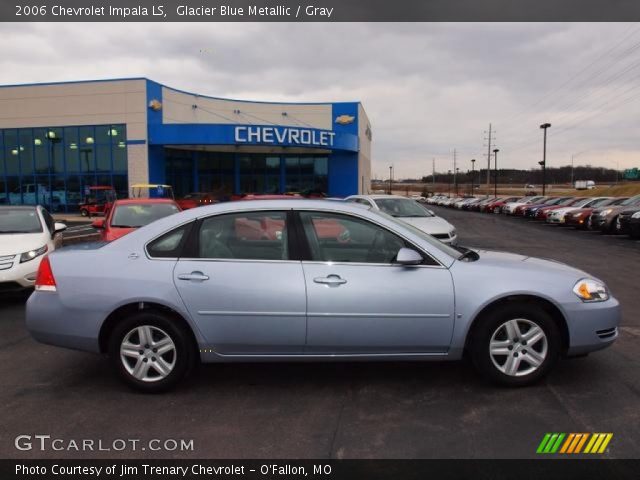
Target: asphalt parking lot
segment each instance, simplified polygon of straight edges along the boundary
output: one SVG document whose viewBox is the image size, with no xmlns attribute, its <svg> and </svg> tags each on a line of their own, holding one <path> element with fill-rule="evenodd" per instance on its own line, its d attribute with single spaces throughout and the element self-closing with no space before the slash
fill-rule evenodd
<svg viewBox="0 0 640 480">
<path fill-rule="evenodd" d="M 0 300 L 0 405 L 4 413 L 0 428 L 0 458 L 386 458 L 532 458 L 545 432 L 613 432 L 606 456 L 613 458 L 637 458 L 640 447 L 640 300 L 637 283 L 640 270 L 640 243 L 495 215 L 483 215 L 434 207 L 437 213 L 456 225 L 462 245 L 503 250 L 555 259 L 582 268 L 606 281 L 623 306 L 623 324 L 620 337 L 613 347 L 581 359 L 563 360 L 543 383 L 524 389 L 497 388 L 484 382 L 467 363 L 425 363 L 235 364 L 202 366 L 179 390 L 154 397 L 130 391 L 117 380 L 105 358 L 37 344 L 24 328 L 24 297 L 5 297 Z M 69 441 L 87 439 L 194 439 L 193 452 L 136 452 L 17 451 L 13 439 L 20 434 L 46 434 Z"/>
</svg>

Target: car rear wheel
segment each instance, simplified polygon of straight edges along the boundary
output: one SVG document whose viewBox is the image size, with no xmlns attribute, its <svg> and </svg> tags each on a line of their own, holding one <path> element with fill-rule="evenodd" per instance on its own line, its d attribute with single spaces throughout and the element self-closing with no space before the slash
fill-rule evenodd
<svg viewBox="0 0 640 480">
<path fill-rule="evenodd" d="M 532 384 L 544 377 L 556 362 L 560 351 L 560 332 L 553 319 L 543 310 L 537 306 L 524 304 L 525 305 L 506 305 L 493 310 L 483 318 L 478 320 L 480 322 L 474 330 L 471 342 L 471 354 L 474 365 L 485 377 L 497 383 L 510 386 L 523 386 Z"/>
<path fill-rule="evenodd" d="M 167 390 L 175 386 L 187 373 L 194 362 L 195 351 L 187 331 L 178 323 L 160 314 L 153 312 L 141 312 L 124 319 L 112 332 L 109 343 L 109 357 L 116 371 L 125 383 L 138 390 L 148 393 L 155 393 Z"/>
</svg>

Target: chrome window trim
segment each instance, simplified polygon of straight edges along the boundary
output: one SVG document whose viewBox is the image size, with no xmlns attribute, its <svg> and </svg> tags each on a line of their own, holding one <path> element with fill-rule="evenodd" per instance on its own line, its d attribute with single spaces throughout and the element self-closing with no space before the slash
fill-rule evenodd
<svg viewBox="0 0 640 480">
<path fill-rule="evenodd" d="M 172 228 L 166 230 L 144 243 L 143 250 L 147 259 L 152 260 L 171 260 L 173 261 L 178 260 L 179 257 L 152 257 L 148 251 L 148 245 L 166 234 L 171 232 L 193 222 L 195 222 L 199 219 L 190 219 L 176 226 L 172 226 Z"/>
<path fill-rule="evenodd" d="M 442 263 L 421 247 L 416 246 L 414 242 L 403 235 L 371 219 L 350 212 L 346 212 L 331 210 L 320 209 L 306 210 L 295 210 L 299 213 L 313 211 L 334 213 L 338 215 L 345 215 L 354 217 L 364 221 L 372 223 L 379 227 L 396 236 L 401 238 L 411 245 L 417 251 L 422 253 L 432 259 L 438 265 L 417 265 L 414 267 L 423 267 L 440 268 L 438 267 L 447 268 Z M 310 260 L 311 261 L 304 261 L 305 263 L 309 262 L 327 264 L 338 264 L 353 265 L 357 264 L 362 265 L 366 265 L 403 266 L 399 264 L 387 263 L 348 262 L 330 262 Z"/>
<path fill-rule="evenodd" d="M 192 218 L 157 235 L 144 244 L 144 250 L 146 257 L 150 260 L 164 260 L 177 261 L 181 260 L 198 261 L 230 261 L 253 262 L 284 263 L 303 263 L 326 264 L 356 265 L 392 266 L 397 267 L 402 265 L 390 263 L 337 262 L 286 260 L 238 259 L 206 258 L 176 257 L 167 257 L 159 258 L 150 256 L 147 249 L 148 245 L 153 241 L 171 231 L 181 227 L 191 222 L 199 221 L 201 222 L 210 218 L 224 215 L 240 213 L 269 211 L 284 212 L 293 211 L 298 213 L 303 212 L 322 212 L 350 216 L 368 222 L 372 223 L 385 230 L 403 239 L 419 252 L 431 258 L 437 265 L 414 265 L 409 267 L 414 268 L 441 268 L 448 269 L 445 265 L 423 248 L 415 245 L 415 243 L 404 235 L 383 225 L 376 221 L 352 212 L 346 212 L 327 208 L 299 209 L 292 208 L 278 209 L 263 207 L 219 212 L 205 216 L 200 216 Z"/>
</svg>

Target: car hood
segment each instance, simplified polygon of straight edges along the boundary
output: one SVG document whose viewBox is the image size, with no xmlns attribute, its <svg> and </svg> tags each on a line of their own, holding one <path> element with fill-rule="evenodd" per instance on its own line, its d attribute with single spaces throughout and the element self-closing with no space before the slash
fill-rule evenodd
<svg viewBox="0 0 640 480">
<path fill-rule="evenodd" d="M 5 255 L 12 255 L 27 252 L 31 250 L 39 248 L 48 243 L 47 235 L 42 232 L 37 233 L 21 234 L 0 234 L 0 256 Z"/>
<path fill-rule="evenodd" d="M 518 271 L 524 273 L 528 272 L 535 273 L 541 272 L 552 273 L 564 273 L 581 278 L 586 277 L 594 278 L 593 276 L 581 270 L 563 263 L 553 260 L 527 256 L 513 253 L 473 249 L 478 253 L 480 257 L 475 263 L 487 266 L 502 267 L 512 269 L 518 269 Z"/>
<path fill-rule="evenodd" d="M 580 208 L 578 207 L 565 207 L 563 208 L 558 208 L 552 211 L 552 214 L 555 215 L 560 216 L 565 214 L 574 210 L 578 210 Z"/>
<path fill-rule="evenodd" d="M 122 237 L 138 229 L 138 227 L 134 228 L 129 228 L 111 227 L 102 238 L 106 241 L 113 241 Z"/>
<path fill-rule="evenodd" d="M 448 233 L 455 228 L 448 222 L 442 218 L 438 217 L 399 217 L 398 219 L 416 227 L 426 233 L 431 234 L 439 234 Z"/>
</svg>

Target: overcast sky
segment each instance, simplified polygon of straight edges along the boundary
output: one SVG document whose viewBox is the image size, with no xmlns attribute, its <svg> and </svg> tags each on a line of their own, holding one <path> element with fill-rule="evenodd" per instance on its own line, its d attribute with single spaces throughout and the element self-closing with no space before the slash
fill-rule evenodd
<svg viewBox="0 0 640 480">
<path fill-rule="evenodd" d="M 361 101 L 370 118 L 373 132 L 373 174 L 385 178 L 392 163 L 398 178 L 428 174 L 434 157 L 437 171 L 452 169 L 453 148 L 457 148 L 460 170 L 469 169 L 471 157 L 486 166 L 485 132 L 491 121 L 496 132 L 499 167 L 537 168 L 542 149 L 541 123 L 549 122 L 548 161 L 549 166 L 569 165 L 571 155 L 579 154 L 574 162 L 622 169 L 640 165 L 640 24 L 521 23 L 515 24 L 463 23 L 441 24 L 268 24 L 220 23 L 198 24 L 0 24 L 0 83 L 6 84 L 142 76 L 177 88 L 208 95 L 257 100 L 307 101 Z"/>
</svg>

